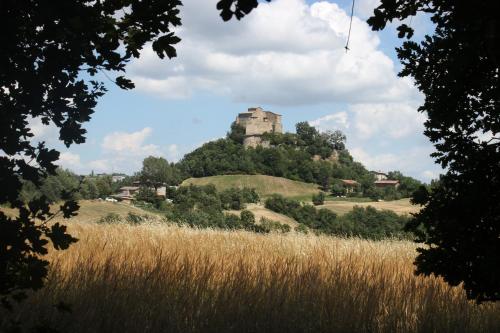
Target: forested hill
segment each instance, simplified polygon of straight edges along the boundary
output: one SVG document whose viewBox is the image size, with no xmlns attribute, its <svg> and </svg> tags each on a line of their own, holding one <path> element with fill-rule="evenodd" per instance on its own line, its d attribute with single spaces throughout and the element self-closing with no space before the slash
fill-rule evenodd
<svg viewBox="0 0 500 333">
<path fill-rule="evenodd" d="M 325 191 L 329 191 L 342 179 L 352 179 L 357 181 L 360 185 L 359 191 L 368 197 L 374 189 L 374 176 L 361 163 L 354 161 L 349 152 L 345 147 L 346 136 L 339 131 L 321 133 L 306 122 L 296 124 L 296 133 L 273 133 L 265 134 L 265 139 L 270 142 L 270 147 L 266 148 L 261 146 L 254 148 L 243 146 L 244 128 L 234 123 L 226 138 L 206 143 L 201 147 L 186 155 L 177 165 L 184 177 L 201 177 L 231 174 L 260 174 L 280 177 L 312 183 L 318 183 Z M 421 184 L 417 180 L 402 176 L 399 172 L 395 175 L 408 183 L 411 179 L 411 190 Z M 401 196 L 408 196 L 410 193 L 401 193 Z"/>
</svg>

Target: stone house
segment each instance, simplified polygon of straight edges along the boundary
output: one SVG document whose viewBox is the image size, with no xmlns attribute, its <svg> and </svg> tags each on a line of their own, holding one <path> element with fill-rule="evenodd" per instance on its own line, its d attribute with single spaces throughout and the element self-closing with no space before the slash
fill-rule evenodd
<svg viewBox="0 0 500 333">
<path fill-rule="evenodd" d="M 252 107 L 254 108 L 249 108 L 247 112 L 239 113 L 235 122 L 245 128 L 245 137 L 243 143 L 245 147 L 257 147 L 258 145 L 269 146 L 269 142 L 263 141 L 261 136 L 265 133 L 282 133 L 283 131 L 281 120 L 281 115 L 269 111 L 265 111 L 260 107 Z"/>
<path fill-rule="evenodd" d="M 392 187 L 396 188 L 396 190 L 399 186 L 399 181 L 397 180 L 393 180 L 386 179 L 382 180 L 378 180 L 374 182 L 374 185 L 379 188 Z"/>
<path fill-rule="evenodd" d="M 348 179 L 341 179 L 341 181 L 345 189 L 345 192 L 346 194 L 353 193 L 360 184 L 357 181 Z"/>
</svg>

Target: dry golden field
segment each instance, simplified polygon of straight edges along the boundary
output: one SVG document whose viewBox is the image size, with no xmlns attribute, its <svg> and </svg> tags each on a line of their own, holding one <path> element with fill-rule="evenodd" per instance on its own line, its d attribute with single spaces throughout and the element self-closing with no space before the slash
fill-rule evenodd
<svg viewBox="0 0 500 333">
<path fill-rule="evenodd" d="M 359 202 L 344 200 L 340 201 L 325 201 L 325 204 L 317 207 L 320 208 L 326 208 L 331 210 L 338 214 L 342 215 L 352 210 L 354 206 L 358 206 L 363 207 L 371 206 L 379 210 L 389 210 L 393 211 L 397 214 L 402 215 L 418 212 L 421 207 L 417 205 L 411 205 L 409 198 L 394 200 L 393 201 L 367 202 Z"/>
<path fill-rule="evenodd" d="M 467 301 L 459 288 L 451 288 L 438 279 L 413 276 L 412 261 L 415 255 L 415 244 L 399 241 L 374 242 L 355 239 L 344 239 L 291 233 L 262 235 L 245 232 L 235 232 L 181 228 L 162 224 L 133 226 L 123 224 L 99 225 L 92 223 L 72 222 L 69 231 L 81 240 L 66 251 L 53 251 L 49 255 L 53 265 L 45 287 L 25 301 L 17 318 L 26 325 L 41 323 L 52 326 L 63 332 L 347 332 L 500 332 L 500 306 L 489 304 L 479 306 Z M 72 313 L 58 312 L 53 305 L 61 301 L 72 304 Z"/>
</svg>

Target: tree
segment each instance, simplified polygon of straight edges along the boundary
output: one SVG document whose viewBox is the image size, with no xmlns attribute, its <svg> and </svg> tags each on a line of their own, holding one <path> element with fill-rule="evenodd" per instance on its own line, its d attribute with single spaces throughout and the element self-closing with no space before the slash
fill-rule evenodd
<svg viewBox="0 0 500 333">
<path fill-rule="evenodd" d="M 230 139 L 239 144 L 243 144 L 246 132 L 246 128 L 239 124 L 236 123 L 236 122 L 232 122 L 230 132 L 227 133 L 227 138 Z"/>
<path fill-rule="evenodd" d="M 419 111 L 428 114 L 424 132 L 434 144 L 437 151 L 433 155 L 440 164 L 448 170 L 437 185 L 430 192 L 423 186 L 414 196 L 413 201 L 424 206 L 411 223 L 414 230 L 424 227 L 425 231 L 420 240 L 427 244 L 427 248 L 420 248 L 416 263 L 418 273 L 427 275 L 434 274 L 441 276 L 452 285 L 463 283 L 468 297 L 479 301 L 500 301 L 500 190 L 500 109 L 500 83 L 499 79 L 500 39 L 499 1 L 490 0 L 473 3 L 462 0 L 435 0 L 405 1 L 383 0 L 368 22 L 374 30 L 382 30 L 390 20 L 402 20 L 419 12 L 427 12 L 435 26 L 434 34 L 417 43 L 411 40 L 414 31 L 404 23 L 398 27 L 399 38 L 408 38 L 397 51 L 403 66 L 400 76 L 412 76 L 417 86 L 424 94 L 425 100 Z"/>
<path fill-rule="evenodd" d="M 181 40 L 170 29 L 181 24 L 178 7 L 182 4 L 177 0 L 131 0 L 71 1 L 8 0 L 0 2 L 0 27 L 3 31 L 0 37 L 0 120 L 0 204 L 8 204 L 19 212 L 16 217 L 9 217 L 0 211 L 0 301 L 7 307 L 11 306 L 12 298 L 21 299 L 25 290 L 41 288 L 49 264 L 43 258 L 50 240 L 55 249 L 64 249 L 77 240 L 67 234 L 65 226 L 58 223 L 49 224 L 54 213 L 50 212 L 47 198 L 43 196 L 32 200 L 26 205 L 18 198 L 22 185 L 26 180 L 39 187 L 48 175 L 55 175 L 56 169 L 55 162 L 60 155 L 56 150 L 47 148 L 44 142 L 34 142 L 29 121 L 36 119 L 47 125 L 51 124 L 59 129 L 59 139 L 67 146 L 84 142 L 86 132 L 81 125 L 90 120 L 98 99 L 106 92 L 105 85 L 94 77 L 101 72 L 125 72 L 126 64 L 134 57 L 139 57 L 140 51 L 147 43 L 152 42 L 152 48 L 160 58 L 177 56 L 174 45 Z M 64 217 L 70 217 L 76 213 L 78 206 L 76 202 L 69 200 L 60 205 L 60 211 Z M 122 75 L 112 79 L 120 88 L 129 89 L 134 87 L 133 83 Z M 67 193 L 63 193 L 63 199 L 71 198 Z"/>
<path fill-rule="evenodd" d="M 143 165 L 142 169 L 140 173 L 140 179 L 142 183 L 155 188 L 155 190 L 164 185 L 176 185 L 179 181 L 179 177 L 174 167 L 169 164 L 167 160 L 161 157 L 157 157 L 149 156 L 143 160 Z"/>
<path fill-rule="evenodd" d="M 314 140 L 317 135 L 317 131 L 314 127 L 309 125 L 309 123 L 304 121 L 305 122 L 300 122 L 296 124 L 296 132 L 298 139 L 299 140 L 300 140 L 302 145 L 311 146 L 314 142 Z"/>
<path fill-rule="evenodd" d="M 344 150 L 345 146 L 346 136 L 342 131 L 338 130 L 332 131 L 328 130 L 322 133 L 321 132 L 322 139 L 323 137 L 324 142 L 326 142 L 335 150 Z"/>
<path fill-rule="evenodd" d="M 317 194 L 313 194 L 312 197 L 312 201 L 315 206 L 319 205 L 323 205 L 324 204 L 325 196 L 324 192 L 320 192 Z"/>
<path fill-rule="evenodd" d="M 102 175 L 104 176 L 98 176 L 95 182 L 99 195 L 100 198 L 104 198 L 112 194 L 112 180 L 111 176 L 107 175 Z"/>
</svg>

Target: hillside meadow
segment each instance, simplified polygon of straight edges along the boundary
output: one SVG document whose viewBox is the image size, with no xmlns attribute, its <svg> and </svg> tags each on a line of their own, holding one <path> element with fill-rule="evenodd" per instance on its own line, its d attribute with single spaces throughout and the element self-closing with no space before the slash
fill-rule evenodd
<svg viewBox="0 0 500 333">
<path fill-rule="evenodd" d="M 376 242 L 357 239 L 347 239 L 291 233 L 264 235 L 241 231 L 198 230 L 157 223 L 133 226 L 122 223 L 100 224 L 80 222 L 70 222 L 70 232 L 81 240 L 66 251 L 51 251 L 48 256 L 53 264 L 45 287 L 23 303 L 16 318 L 28 327 L 42 323 L 64 332 L 496 332 L 500 331 L 500 306 L 493 304 L 478 305 L 467 301 L 461 289 L 450 287 L 435 277 L 418 277 L 413 274 L 413 261 L 416 245 L 410 242 L 390 240 Z M 54 305 L 62 301 L 71 305 L 71 312 L 59 312 Z"/>
<path fill-rule="evenodd" d="M 371 206 L 379 210 L 389 210 L 393 211 L 397 214 L 402 215 L 407 215 L 418 212 L 420 210 L 420 206 L 410 204 L 410 199 L 406 198 L 404 199 L 395 200 L 387 201 L 371 201 L 361 202 L 346 200 L 331 200 L 325 201 L 324 205 L 319 205 L 318 208 L 326 208 L 331 210 L 340 215 L 342 215 L 348 212 L 354 208 L 354 206 L 365 207 Z"/>
<path fill-rule="evenodd" d="M 319 188 L 317 184 L 307 183 L 288 179 L 280 177 L 276 177 L 264 175 L 222 175 L 197 178 L 189 178 L 182 182 L 181 187 L 192 184 L 197 186 L 211 184 L 215 186 L 219 191 L 231 188 L 253 188 L 263 199 L 273 194 L 280 194 L 291 199 L 310 201 L 313 194 L 320 192 Z"/>
</svg>

